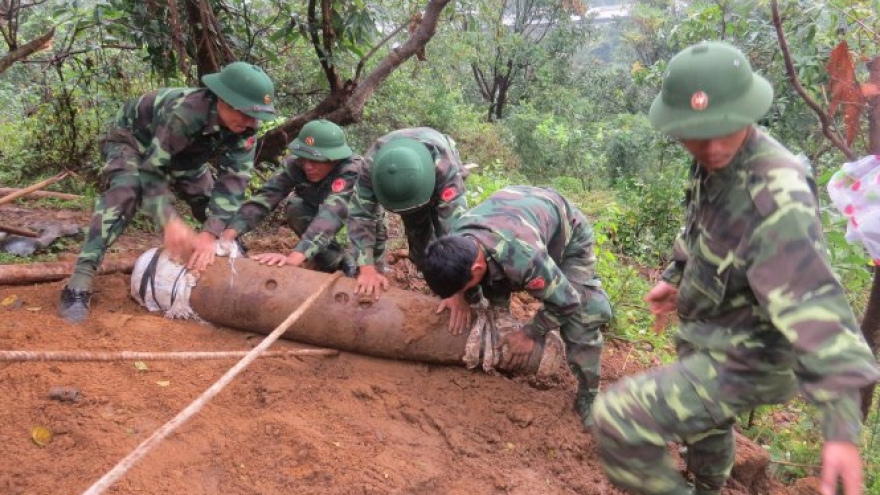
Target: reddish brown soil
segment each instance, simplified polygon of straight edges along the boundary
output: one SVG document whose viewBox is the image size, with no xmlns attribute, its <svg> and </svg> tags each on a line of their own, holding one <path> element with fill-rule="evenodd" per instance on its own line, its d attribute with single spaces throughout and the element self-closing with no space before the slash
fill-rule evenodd
<svg viewBox="0 0 880 495">
<path fill-rule="evenodd" d="M 583 432 L 571 407 L 575 382 L 565 370 L 549 382 L 489 375 L 465 369 L 386 360 L 345 353 L 335 357 L 259 358 L 195 416 L 134 466 L 106 493 L 123 494 L 580 494 L 619 494 L 603 476 L 590 434 Z M 147 363 L 146 369 L 138 369 L 133 362 L 49 363 L 32 362 L 0 363 L 0 494 L 82 493 L 150 435 L 186 407 L 233 365 L 235 360 Z M 61 282 L 29 286 L 0 286 L 0 300 L 16 295 L 22 304 L 0 309 L 0 350 L 178 351 L 249 350 L 264 336 L 194 323 L 171 321 L 147 312 L 128 297 L 128 275 L 100 276 L 91 315 L 83 325 L 70 325 L 55 315 Z M 638 369 L 631 348 L 611 339 L 602 358 L 605 384 Z M 159 241 L 154 234 L 131 234 L 117 244 L 119 250 L 142 249 Z M 401 261 L 392 275 L 396 285 L 418 289 L 421 283 Z M 289 240 L 263 235 L 250 245 L 254 252 L 284 245 Z M 77 401 L 50 399 L 51 389 L 70 386 L 81 392 Z M 26 226 L 31 215 L 59 217 L 57 212 L 19 210 L 15 225 Z M 52 440 L 40 447 L 32 438 L 32 429 L 38 425 L 53 432 Z M 62 213 L 63 217 L 84 222 L 88 212 Z M 281 340 L 272 349 L 294 349 L 304 346 Z M 8 208 L 0 212 L 6 220 L 12 218 Z M 727 494 L 746 493 L 732 487 Z M 519 303 L 520 314 L 530 306 Z"/>
</svg>

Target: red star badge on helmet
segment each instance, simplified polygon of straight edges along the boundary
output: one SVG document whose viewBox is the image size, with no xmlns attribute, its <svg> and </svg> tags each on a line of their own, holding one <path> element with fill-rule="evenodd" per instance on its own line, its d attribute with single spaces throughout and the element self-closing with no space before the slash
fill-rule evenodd
<svg viewBox="0 0 880 495">
<path fill-rule="evenodd" d="M 690 104 L 692 109 L 696 111 L 702 111 L 706 109 L 709 104 L 709 98 L 707 94 L 703 91 L 699 90 L 694 93 L 691 98 Z"/>
<path fill-rule="evenodd" d="M 538 277 L 529 281 L 526 286 L 527 289 L 532 290 L 539 290 L 543 289 L 546 285 L 545 281 L 542 277 Z"/>
<path fill-rule="evenodd" d="M 440 195 L 441 200 L 445 202 L 451 201 L 453 199 L 457 196 L 457 190 L 453 187 L 448 187 L 443 189 Z"/>
<path fill-rule="evenodd" d="M 249 151 L 253 148 L 255 141 L 255 136 L 250 136 L 246 141 L 245 146 L 245 150 Z"/>
<path fill-rule="evenodd" d="M 341 191 L 345 188 L 346 184 L 345 180 L 341 178 L 338 178 L 333 181 L 331 185 L 331 189 L 333 193 L 337 193 Z"/>
<path fill-rule="evenodd" d="M 313 146 L 315 142 L 315 141 L 314 137 L 310 136 L 308 136 L 303 140 L 305 144 L 309 146 Z"/>
</svg>

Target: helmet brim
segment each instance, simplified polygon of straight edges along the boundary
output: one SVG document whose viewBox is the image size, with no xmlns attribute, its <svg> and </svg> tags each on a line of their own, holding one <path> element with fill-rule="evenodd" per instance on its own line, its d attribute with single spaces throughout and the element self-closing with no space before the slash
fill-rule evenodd
<svg viewBox="0 0 880 495">
<path fill-rule="evenodd" d="M 678 138 L 689 139 L 706 139 L 729 135 L 755 122 L 766 114 L 772 104 L 773 90 L 769 82 L 761 76 L 753 74 L 753 81 L 750 89 L 739 98 L 713 106 L 710 95 L 709 107 L 701 111 L 691 109 L 671 106 L 663 100 L 662 93 L 654 99 L 648 115 L 651 125 L 664 134 Z"/>
<path fill-rule="evenodd" d="M 254 109 L 252 102 L 241 96 L 227 85 L 220 79 L 220 73 L 213 73 L 202 76 L 202 82 L 213 92 L 233 108 L 249 116 L 262 121 L 267 121 L 275 119 L 276 115 L 274 105 L 269 104 L 264 107 L 272 111 L 258 109 Z"/>
<path fill-rule="evenodd" d="M 352 149 L 346 144 L 334 147 L 319 147 L 307 145 L 297 138 L 289 146 L 291 154 L 301 158 L 316 161 L 335 161 L 350 158 L 353 154 Z"/>
</svg>

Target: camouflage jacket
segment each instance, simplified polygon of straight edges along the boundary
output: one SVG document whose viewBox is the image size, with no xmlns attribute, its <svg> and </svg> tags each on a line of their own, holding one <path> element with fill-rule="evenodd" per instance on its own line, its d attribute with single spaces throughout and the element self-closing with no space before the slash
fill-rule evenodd
<svg viewBox="0 0 880 495">
<path fill-rule="evenodd" d="M 170 186 L 177 179 L 201 174 L 209 160 L 215 160 L 216 178 L 209 206 L 209 217 L 202 229 L 219 236 L 240 205 L 253 170 L 255 132 L 236 134 L 220 126 L 217 111 L 216 96 L 205 88 L 164 88 L 146 94 L 125 104 L 117 116 L 115 127 L 109 131 L 106 140 L 130 145 L 138 150 L 141 156 L 139 171 L 143 192 L 143 207 L 161 228 L 176 214 L 172 205 L 173 197 Z"/>
<path fill-rule="evenodd" d="M 464 185 L 465 173 L 454 141 L 448 136 L 430 128 L 411 128 L 394 131 L 378 139 L 365 153 L 365 167 L 359 178 L 351 204 L 348 225 L 349 237 L 355 250 L 358 265 L 374 265 L 373 248 L 375 242 L 377 222 L 381 221 L 381 208 L 373 191 L 371 175 L 372 157 L 391 139 L 402 137 L 410 137 L 424 143 L 433 156 L 436 166 L 436 181 L 432 198 L 423 208 L 431 209 L 436 213 L 439 225 L 438 237 L 449 232 L 450 222 L 462 214 L 467 208 Z"/>
<path fill-rule="evenodd" d="M 676 241 L 674 260 L 663 276 L 665 281 L 678 285 L 679 338 L 749 369 L 760 370 L 762 363 L 791 361 L 794 372 L 806 397 L 821 408 L 825 439 L 857 442 L 861 424 L 858 389 L 878 379 L 875 360 L 863 339 L 844 291 L 828 263 L 813 179 L 805 166 L 778 142 L 755 128 L 733 161 L 723 169 L 710 173 L 695 165 L 688 187 L 688 204 L 685 228 Z"/>
<path fill-rule="evenodd" d="M 317 209 L 317 213 L 293 250 L 303 253 L 308 260 L 328 245 L 341 228 L 348 215 L 348 203 L 354 191 L 354 187 L 363 164 L 363 159 L 357 154 L 336 164 L 335 168 L 321 181 L 315 184 L 309 181 L 297 161 L 297 157 L 289 155 L 284 159 L 282 168 L 271 177 L 269 181 L 242 206 L 228 226 L 242 233 L 251 231 L 283 201 L 292 191 L 305 203 Z"/>
<path fill-rule="evenodd" d="M 592 243 L 593 238 L 592 229 L 583 214 L 560 194 L 553 189 L 521 186 L 512 186 L 501 189 L 454 221 L 450 234 L 469 236 L 477 240 L 486 255 L 487 272 L 480 285 L 485 297 L 495 304 L 508 299 L 511 292 L 524 290 L 543 303 L 543 307 L 537 312 L 532 323 L 538 333 L 543 334 L 560 326 L 580 307 L 580 297 L 576 288 L 559 267 L 569 250 L 579 251 L 583 248 L 572 245 L 572 241 Z"/>
</svg>

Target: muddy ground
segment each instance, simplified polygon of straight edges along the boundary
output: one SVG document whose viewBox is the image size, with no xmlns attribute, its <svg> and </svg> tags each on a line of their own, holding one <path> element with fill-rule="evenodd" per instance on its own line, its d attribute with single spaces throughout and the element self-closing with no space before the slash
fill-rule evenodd
<svg viewBox="0 0 880 495">
<path fill-rule="evenodd" d="M 147 455 L 105 492 L 116 494 L 510 494 L 619 494 L 602 474 L 591 435 L 583 431 L 571 406 L 575 382 L 565 369 L 549 381 L 491 375 L 459 367 L 386 360 L 346 353 L 333 357 L 259 358 L 194 417 Z M 137 446 L 206 390 L 234 364 L 235 360 L 178 362 L 0 363 L 0 495 L 78 494 L 84 492 Z M 17 303 L 0 308 L 0 350 L 181 351 L 250 350 L 264 336 L 202 324 L 168 320 L 146 311 L 130 298 L 127 274 L 99 276 L 91 315 L 83 325 L 69 324 L 55 315 L 61 282 L 18 286 L 0 286 L 0 301 L 15 295 Z M 783 494 L 789 492 L 750 468 L 766 456 L 758 446 L 742 444 L 744 463 L 726 494 L 767 493 Z M 3 223 L 24 227 L 38 220 L 86 221 L 89 212 L 35 209 L 21 203 L 0 207 Z M 609 339 L 603 359 L 603 386 L 639 369 L 634 350 L 625 342 Z M 250 239 L 251 253 L 292 247 L 289 231 L 268 229 Z M 115 252 L 139 252 L 159 243 L 157 234 L 131 232 L 117 243 Z M 393 266 L 394 285 L 418 291 L 424 287 L 405 260 Z M 306 346 L 281 340 L 272 349 L 294 349 Z M 527 315 L 533 304 L 518 300 L 518 315 Z M 54 394 L 59 386 L 76 390 L 76 397 Z M 34 436 L 36 426 L 50 431 L 51 437 Z M 74 242 L 62 258 L 70 259 L 78 246 Z"/>
</svg>

